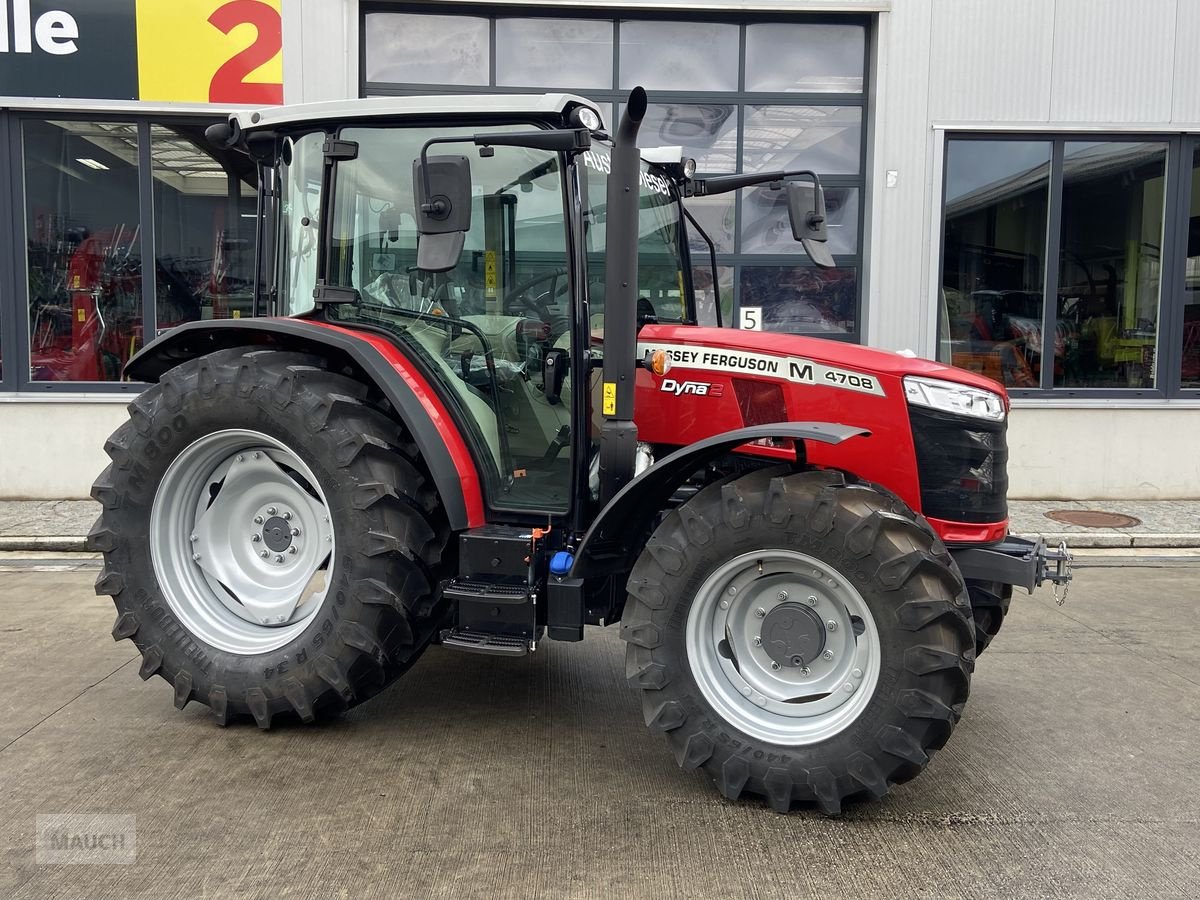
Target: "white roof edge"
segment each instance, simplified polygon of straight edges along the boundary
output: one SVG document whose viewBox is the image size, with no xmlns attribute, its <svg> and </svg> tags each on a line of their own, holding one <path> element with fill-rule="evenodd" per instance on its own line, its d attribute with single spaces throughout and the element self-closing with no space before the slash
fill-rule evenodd
<svg viewBox="0 0 1200 900">
<path fill-rule="evenodd" d="M 564 93 L 543 94 L 487 94 L 387 97 L 329 101 L 272 107 L 256 110 L 240 110 L 229 113 L 244 128 L 261 128 L 315 120 L 344 119 L 366 117 L 395 117 L 429 115 L 562 114 L 569 105 L 586 105 L 600 115 L 598 104 L 580 96 Z"/>
<path fill-rule="evenodd" d="M 640 149 L 640 154 L 643 160 L 652 164 L 664 165 L 680 163 L 683 158 L 683 147 L 679 145 L 666 145 Z"/>
</svg>

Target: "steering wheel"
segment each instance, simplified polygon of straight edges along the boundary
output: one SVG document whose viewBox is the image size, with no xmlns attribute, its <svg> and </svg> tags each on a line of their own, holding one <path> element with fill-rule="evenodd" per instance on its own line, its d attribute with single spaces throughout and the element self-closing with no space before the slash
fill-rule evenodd
<svg viewBox="0 0 1200 900">
<path fill-rule="evenodd" d="M 557 292 L 557 281 L 568 274 L 567 268 L 558 268 L 538 275 L 516 286 L 505 294 L 502 300 L 503 307 L 510 316 L 517 310 L 525 310 L 534 314 L 530 316 L 553 326 L 554 314 L 550 311 L 548 299 L 552 302 Z M 549 289 L 532 296 L 534 288 L 549 282 Z"/>
</svg>

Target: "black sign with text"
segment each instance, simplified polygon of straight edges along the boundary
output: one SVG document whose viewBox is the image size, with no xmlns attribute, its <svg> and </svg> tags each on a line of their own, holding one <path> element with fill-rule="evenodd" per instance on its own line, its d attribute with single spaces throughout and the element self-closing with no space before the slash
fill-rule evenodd
<svg viewBox="0 0 1200 900">
<path fill-rule="evenodd" d="M 0 96 L 83 98 L 134 100 L 138 98 L 137 30 L 135 0 L 0 0 L 5 20 L 0 25 Z"/>
</svg>

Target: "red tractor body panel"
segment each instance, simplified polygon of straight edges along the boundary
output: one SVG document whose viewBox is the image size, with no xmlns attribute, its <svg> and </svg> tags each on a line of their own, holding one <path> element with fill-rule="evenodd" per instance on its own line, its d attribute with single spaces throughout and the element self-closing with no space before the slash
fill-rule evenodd
<svg viewBox="0 0 1200 900">
<path fill-rule="evenodd" d="M 675 325 L 648 325 L 639 332 L 639 355 L 648 350 L 665 349 L 672 366 L 661 377 L 641 368 L 637 372 L 636 420 L 639 440 L 681 447 L 721 432 L 774 421 L 825 421 L 870 429 L 872 437 L 834 446 L 811 441 L 806 456 L 814 464 L 838 468 L 887 487 L 917 511 L 922 509 L 914 444 L 902 376 L 919 375 L 953 381 L 1005 395 L 1003 387 L 990 379 L 950 366 L 850 344 L 783 334 Z M 1007 519 L 991 523 L 963 523 L 929 519 L 944 540 L 956 542 L 988 542 L 1001 540 L 1007 532 Z M 749 452 L 792 458 L 791 450 L 753 446 Z"/>
<path fill-rule="evenodd" d="M 457 425 L 435 391 L 396 344 L 380 335 L 358 329 L 349 329 L 311 319 L 307 324 L 331 330 L 368 344 L 381 355 L 419 399 L 423 408 L 444 440 L 446 452 L 458 473 L 461 483 L 469 527 L 474 528 L 486 524 L 485 509 L 481 481 L 470 451 Z"/>
</svg>

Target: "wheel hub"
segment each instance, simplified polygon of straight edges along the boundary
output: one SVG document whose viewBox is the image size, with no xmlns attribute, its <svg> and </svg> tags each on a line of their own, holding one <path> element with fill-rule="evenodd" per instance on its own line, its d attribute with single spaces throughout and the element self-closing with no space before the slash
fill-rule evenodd
<svg viewBox="0 0 1200 900">
<path fill-rule="evenodd" d="M 763 619 L 761 635 L 763 648 L 773 661 L 784 667 L 801 668 L 816 660 L 824 648 L 826 641 L 826 629 L 821 619 L 812 608 L 795 602 L 785 602 L 773 608 Z"/>
<path fill-rule="evenodd" d="M 330 509 L 313 473 L 294 451 L 275 438 L 250 430 L 232 429 L 208 434 L 182 450 L 168 468 L 156 490 L 150 520 L 151 554 L 156 577 L 169 605 L 191 634 L 211 645 L 235 654 L 255 654 L 282 646 L 299 634 L 319 609 L 328 588 L 328 571 L 335 547 Z"/>
<path fill-rule="evenodd" d="M 698 687 L 723 720 L 755 738 L 787 747 L 815 744 L 848 727 L 869 703 L 880 673 L 880 640 L 868 603 L 848 579 L 829 562 L 789 549 L 766 549 L 735 556 L 716 568 L 698 588 L 688 613 L 685 642 L 688 662 Z"/>
<path fill-rule="evenodd" d="M 273 516 L 263 524 L 262 538 L 267 548 L 277 553 L 285 551 L 291 546 L 293 537 L 290 522 L 279 516 Z"/>
</svg>

